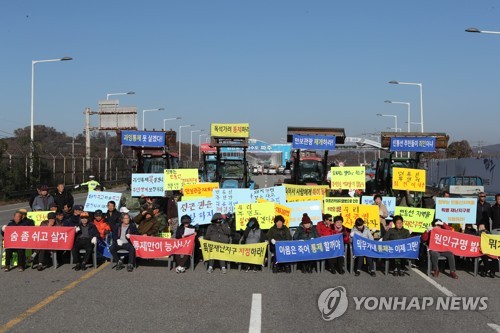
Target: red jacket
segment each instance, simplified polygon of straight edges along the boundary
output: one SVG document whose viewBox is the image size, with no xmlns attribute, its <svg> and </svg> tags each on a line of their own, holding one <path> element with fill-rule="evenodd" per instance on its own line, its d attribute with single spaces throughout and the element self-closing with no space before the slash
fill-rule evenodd
<svg viewBox="0 0 500 333">
<path fill-rule="evenodd" d="M 318 233 L 320 237 L 333 235 L 334 233 L 332 227 L 327 226 L 324 221 L 320 221 L 319 223 L 318 221 L 316 228 Z"/>
<path fill-rule="evenodd" d="M 345 228 L 343 226 L 341 230 L 332 229 L 333 233 L 333 234 L 337 234 L 341 233 L 343 234 L 343 238 L 344 244 L 349 244 L 350 238 L 350 236 L 348 230 Z"/>
<path fill-rule="evenodd" d="M 428 243 L 428 242 L 430 238 L 430 234 L 432 230 L 430 231 L 428 230 L 423 233 L 421 237 L 422 242 L 424 242 Z M 448 224 L 444 223 L 443 224 L 442 229 L 448 230 L 452 230 L 452 229 Z"/>
</svg>

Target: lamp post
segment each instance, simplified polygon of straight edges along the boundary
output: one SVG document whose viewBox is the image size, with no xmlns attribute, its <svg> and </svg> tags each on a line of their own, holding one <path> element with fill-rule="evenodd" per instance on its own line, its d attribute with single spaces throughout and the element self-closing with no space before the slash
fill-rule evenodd
<svg viewBox="0 0 500 333">
<path fill-rule="evenodd" d="M 469 28 L 465 30 L 466 32 L 475 33 L 479 33 L 492 34 L 496 34 L 500 35 L 500 32 L 498 31 L 494 31 L 480 30 L 476 28 Z"/>
<path fill-rule="evenodd" d="M 379 114 L 375 114 L 378 116 L 385 117 L 394 117 L 395 121 L 395 124 L 394 128 L 398 128 L 397 119 L 397 115 L 393 115 L 383 114 L 377 113 Z"/>
<path fill-rule="evenodd" d="M 419 86 L 420 92 L 420 113 L 421 131 L 423 134 L 424 130 L 423 109 L 423 93 L 422 91 L 423 87 L 422 83 L 405 82 L 395 81 L 391 81 L 388 83 L 393 84 L 408 85 L 412 85 Z"/>
<path fill-rule="evenodd" d="M 190 125 L 180 125 L 179 128 L 179 151 L 178 149 L 179 153 L 179 163 L 181 163 L 181 142 L 182 136 L 181 138 L 182 128 L 191 127 L 192 127 L 195 125 L 193 124 Z"/>
<path fill-rule="evenodd" d="M 190 162 L 192 162 L 193 158 L 193 133 L 202 132 L 204 132 L 204 130 L 191 130 L 190 143 Z"/>
<path fill-rule="evenodd" d="M 31 96 L 31 115 L 30 138 L 31 147 L 30 152 L 30 180 L 32 180 L 33 172 L 33 164 L 34 142 L 34 74 L 35 64 L 40 63 L 50 62 L 69 61 L 73 59 L 70 57 L 63 57 L 63 58 L 43 60 L 34 60 L 32 61 Z"/>
<path fill-rule="evenodd" d="M 147 112 L 162 111 L 166 109 L 162 108 L 156 108 L 154 109 L 149 109 L 143 110 L 142 125 L 142 129 L 144 132 L 145 126 L 145 121 L 144 123 L 145 117 L 145 113 Z"/>
<path fill-rule="evenodd" d="M 407 105 L 408 117 L 408 122 L 407 120 L 408 125 L 407 128 L 407 132 L 411 132 L 410 127 L 411 116 L 410 103 L 408 102 L 401 102 L 386 100 L 385 103 L 398 104 L 403 104 Z"/>
<path fill-rule="evenodd" d="M 171 118 L 163 119 L 163 128 L 165 132 L 166 130 L 166 121 L 175 120 L 183 119 L 180 117 L 174 117 L 176 118 Z"/>
<path fill-rule="evenodd" d="M 129 92 L 113 93 L 108 93 L 106 96 L 106 100 L 110 100 L 109 99 L 110 96 L 123 95 L 131 95 L 136 93 L 132 91 Z"/>
<path fill-rule="evenodd" d="M 198 143 L 199 151 L 199 161 L 201 161 L 201 137 L 204 136 L 208 136 L 208 134 L 206 133 L 202 133 L 204 134 L 200 134 L 199 137 Z"/>
</svg>

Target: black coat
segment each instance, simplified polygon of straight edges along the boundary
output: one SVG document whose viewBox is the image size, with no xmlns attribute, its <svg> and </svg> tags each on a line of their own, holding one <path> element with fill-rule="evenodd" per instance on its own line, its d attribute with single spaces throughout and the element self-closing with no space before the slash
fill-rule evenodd
<svg viewBox="0 0 500 333">
<path fill-rule="evenodd" d="M 116 223 L 112 228 L 112 235 L 113 243 L 116 244 L 117 240 L 120 239 L 121 235 L 121 227 L 122 223 Z M 139 235 L 139 232 L 135 224 L 136 223 L 130 223 L 126 231 L 126 234 Z"/>
<path fill-rule="evenodd" d="M 89 238 L 91 239 L 95 237 L 97 238 L 99 237 L 99 233 L 96 227 L 93 223 L 88 222 L 87 225 L 89 228 Z M 83 225 L 80 221 L 79 225 L 80 229 L 76 234 L 75 236 L 75 240 L 82 237 L 82 233 L 81 229 Z"/>
<path fill-rule="evenodd" d="M 491 214 L 490 216 L 492 221 L 492 225 L 491 228 L 494 229 L 500 229 L 500 205 L 499 205 L 495 203 L 492 207 L 491 205 Z M 486 229 L 489 230 L 489 222 L 486 226 Z"/>
<path fill-rule="evenodd" d="M 57 206 L 58 210 L 63 210 L 65 203 L 69 207 L 73 207 L 74 203 L 74 199 L 72 195 L 69 191 L 65 190 L 63 190 L 62 194 L 57 191 L 53 194 L 54 200 Z"/>
</svg>

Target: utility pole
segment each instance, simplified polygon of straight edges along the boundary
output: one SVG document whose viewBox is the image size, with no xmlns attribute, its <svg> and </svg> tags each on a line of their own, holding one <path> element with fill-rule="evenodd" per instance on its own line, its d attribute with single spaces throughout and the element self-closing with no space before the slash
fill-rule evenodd
<svg viewBox="0 0 500 333">
<path fill-rule="evenodd" d="M 86 147 L 85 162 L 85 169 L 88 170 L 91 168 L 90 149 L 90 115 L 93 114 L 98 114 L 98 112 L 91 111 L 91 109 L 90 108 L 86 108 L 84 112 L 86 119 L 85 133 L 86 137 L 85 143 Z"/>
</svg>

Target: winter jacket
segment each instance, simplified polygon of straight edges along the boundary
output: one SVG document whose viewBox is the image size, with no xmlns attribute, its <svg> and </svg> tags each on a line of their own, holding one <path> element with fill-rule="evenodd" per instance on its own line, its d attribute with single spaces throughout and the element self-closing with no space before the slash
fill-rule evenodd
<svg viewBox="0 0 500 333">
<path fill-rule="evenodd" d="M 15 220 L 11 220 L 7 225 L 7 227 L 16 226 L 30 226 L 23 221 L 25 220 L 21 220 L 17 225 L 14 221 Z M 4 236 L 4 232 L 2 230 L 1 232 L 2 236 Z"/>
<path fill-rule="evenodd" d="M 38 206 L 42 208 L 42 211 L 48 211 L 51 204 L 54 203 L 54 197 L 51 196 L 53 195 L 48 194 L 47 196 L 43 196 L 39 195 L 34 199 L 32 208 Z"/>
<path fill-rule="evenodd" d="M 301 223 L 295 232 L 293 238 L 295 240 L 309 240 L 313 238 L 319 238 L 319 235 L 317 231 L 315 226 L 311 225 L 311 227 L 307 229 L 303 227 L 302 223 Z"/>
<path fill-rule="evenodd" d="M 499 205 L 495 203 L 492 207 L 491 205 L 491 217 L 492 223 L 491 228 L 494 229 L 500 229 L 500 205 Z M 489 224 L 488 222 L 485 226 L 487 230 L 488 229 L 489 231 Z"/>
<path fill-rule="evenodd" d="M 155 218 L 151 218 L 149 219 L 145 219 L 140 222 L 138 229 L 140 234 L 142 235 L 155 236 L 158 234 L 159 230 L 159 226 L 158 222 Z"/>
<path fill-rule="evenodd" d="M 176 239 L 180 239 L 183 238 L 185 228 L 183 224 L 176 229 L 175 237 Z M 188 228 L 191 229 L 196 229 L 193 226 L 189 225 Z"/>
<path fill-rule="evenodd" d="M 430 235 L 432 230 L 428 230 L 423 233 L 425 234 L 422 234 L 421 239 L 422 242 L 428 243 L 429 239 L 430 239 Z M 452 230 L 452 229 L 448 224 L 444 223 L 442 227 L 442 229 L 448 230 Z"/>
<path fill-rule="evenodd" d="M 74 204 L 74 199 L 72 195 L 69 191 L 65 190 L 64 191 L 60 193 L 56 190 L 54 194 L 53 193 L 54 202 L 56 203 L 58 210 L 63 210 L 64 206 L 64 205 L 68 205 L 68 207 L 72 207 Z"/>
<path fill-rule="evenodd" d="M 281 241 L 292 240 L 292 237 L 290 233 L 290 229 L 286 226 L 284 225 L 279 230 L 275 224 L 274 226 L 270 228 L 267 234 L 267 238 L 271 240 L 273 239 L 277 241 Z"/>
<path fill-rule="evenodd" d="M 109 224 L 103 219 L 102 219 L 99 221 L 98 221 L 94 219 L 93 223 L 96 227 L 99 233 L 100 238 L 103 240 L 106 238 L 106 234 L 110 232 L 111 232 L 111 228 Z"/>
<path fill-rule="evenodd" d="M 265 242 L 267 238 L 265 234 L 261 229 L 257 228 L 248 228 L 244 231 L 242 243 L 245 244 L 253 244 Z"/>
<path fill-rule="evenodd" d="M 63 225 L 67 227 L 75 227 L 79 225 L 80 221 L 80 219 L 78 215 L 74 215 L 74 214 L 63 220 Z"/>
<path fill-rule="evenodd" d="M 349 244 L 350 240 L 350 236 L 349 231 L 345 228 L 343 226 L 341 230 L 336 230 L 338 229 L 333 228 L 333 234 L 337 234 L 342 233 L 343 235 L 343 240 L 344 244 Z"/>
<path fill-rule="evenodd" d="M 160 212 L 159 214 L 154 216 L 154 217 L 158 223 L 159 228 L 159 232 L 166 232 L 168 229 L 168 225 L 166 215 Z"/>
<path fill-rule="evenodd" d="M 390 228 L 386 233 L 383 239 L 385 241 L 396 240 L 405 239 L 410 237 L 410 233 L 408 229 L 405 229 L 404 227 L 400 229 L 394 228 Z"/>
<path fill-rule="evenodd" d="M 92 239 L 94 237 L 99 237 L 99 233 L 96 227 L 93 223 L 87 223 L 87 225 L 89 228 L 88 230 L 89 234 L 89 238 Z M 75 240 L 82 237 L 82 230 L 83 224 L 80 222 L 78 226 L 80 227 L 80 230 L 76 233 L 75 238 Z"/>
<path fill-rule="evenodd" d="M 112 230 L 112 235 L 113 243 L 116 244 L 118 239 L 122 238 L 121 237 L 121 231 L 122 223 L 119 223 L 114 226 Z M 128 228 L 126 230 L 126 234 L 137 235 L 141 234 L 139 232 L 139 231 L 134 223 L 130 223 L 128 226 Z"/>
<path fill-rule="evenodd" d="M 120 224 L 120 214 L 116 209 L 111 212 L 108 210 L 104 215 L 104 220 L 112 227 L 116 224 Z"/>
<path fill-rule="evenodd" d="M 324 221 L 320 221 L 319 223 L 318 221 L 316 228 L 318 233 L 320 237 L 333 235 L 334 234 L 333 229 L 333 224 L 332 224 L 329 226 L 328 227 Z"/>
<path fill-rule="evenodd" d="M 484 224 L 486 229 L 488 230 L 490 229 L 490 225 L 489 220 L 492 212 L 491 210 L 492 206 L 487 202 L 485 202 L 482 205 L 478 199 L 477 203 L 476 218 L 476 225 Z"/>
<path fill-rule="evenodd" d="M 368 227 L 364 226 L 363 229 L 364 230 L 359 230 L 356 226 L 354 226 L 351 231 L 350 237 L 353 238 L 355 234 L 368 239 L 373 240 L 373 236 L 370 231 Z"/>
<path fill-rule="evenodd" d="M 230 227 L 225 223 L 213 223 L 208 226 L 205 237 L 206 240 L 208 240 L 217 242 L 222 243 L 229 243 L 229 239 L 231 232 Z"/>
</svg>

